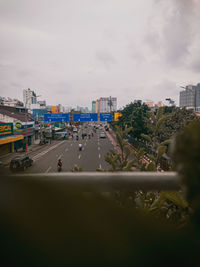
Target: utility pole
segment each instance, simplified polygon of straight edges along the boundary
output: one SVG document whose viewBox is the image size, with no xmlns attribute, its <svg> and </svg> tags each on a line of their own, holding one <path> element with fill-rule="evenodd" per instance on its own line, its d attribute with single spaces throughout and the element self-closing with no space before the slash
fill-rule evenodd
<svg viewBox="0 0 200 267">
<path fill-rule="evenodd" d="M 113 105 L 112 100 L 110 95 L 108 102 L 109 107 L 110 105 L 110 113 L 111 111 L 111 106 Z"/>
</svg>

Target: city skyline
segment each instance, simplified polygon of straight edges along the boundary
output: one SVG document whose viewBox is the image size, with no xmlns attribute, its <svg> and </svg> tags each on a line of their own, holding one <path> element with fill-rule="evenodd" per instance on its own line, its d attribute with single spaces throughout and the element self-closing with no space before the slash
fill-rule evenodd
<svg viewBox="0 0 200 267">
<path fill-rule="evenodd" d="M 0 32 L 2 39 L 0 46 L 0 95 L 22 99 L 22 90 L 29 88 L 37 93 L 51 105 L 59 103 L 66 106 L 86 106 L 90 108 L 92 100 L 102 97 L 112 96 L 117 97 L 119 109 L 137 98 L 143 101 L 151 100 L 155 102 L 164 101 L 166 97 L 173 99 L 178 106 L 180 86 L 199 83 L 200 59 L 199 55 L 200 44 L 199 19 L 200 2 L 195 0 L 188 1 L 184 0 L 170 1 L 156 0 L 139 0 L 133 1 L 127 0 L 125 5 L 123 0 L 93 1 L 89 0 L 83 1 L 41 1 L 37 4 L 31 0 L 8 1 L 2 0 L 0 4 Z"/>
</svg>

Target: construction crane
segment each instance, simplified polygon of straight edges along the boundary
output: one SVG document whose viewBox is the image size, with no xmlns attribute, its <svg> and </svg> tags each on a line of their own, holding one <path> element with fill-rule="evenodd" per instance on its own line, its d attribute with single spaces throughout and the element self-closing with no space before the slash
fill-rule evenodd
<svg viewBox="0 0 200 267">
<path fill-rule="evenodd" d="M 174 100 L 170 98 L 166 98 L 165 100 L 169 101 L 170 106 L 175 106 L 175 101 Z"/>
</svg>

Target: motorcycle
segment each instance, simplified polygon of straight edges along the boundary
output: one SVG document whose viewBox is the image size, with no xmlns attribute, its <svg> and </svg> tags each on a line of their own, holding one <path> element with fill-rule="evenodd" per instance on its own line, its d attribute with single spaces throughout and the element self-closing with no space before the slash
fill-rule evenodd
<svg viewBox="0 0 200 267">
<path fill-rule="evenodd" d="M 57 171 L 60 172 L 62 171 L 62 166 L 61 165 L 57 165 Z"/>
</svg>

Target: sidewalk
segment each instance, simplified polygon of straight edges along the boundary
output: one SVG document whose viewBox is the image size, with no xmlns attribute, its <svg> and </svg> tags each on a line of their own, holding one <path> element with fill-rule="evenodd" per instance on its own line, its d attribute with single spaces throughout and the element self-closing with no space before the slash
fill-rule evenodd
<svg viewBox="0 0 200 267">
<path fill-rule="evenodd" d="M 17 156 L 21 156 L 26 154 L 28 155 L 34 151 L 36 151 L 47 145 L 43 145 L 41 146 L 39 145 L 40 141 L 39 139 L 35 141 L 35 143 L 30 146 L 29 146 L 27 151 L 22 151 L 10 153 L 2 156 L 0 156 L 0 163 L 1 161 L 3 166 L 8 166 L 12 158 L 16 157 Z"/>
</svg>

